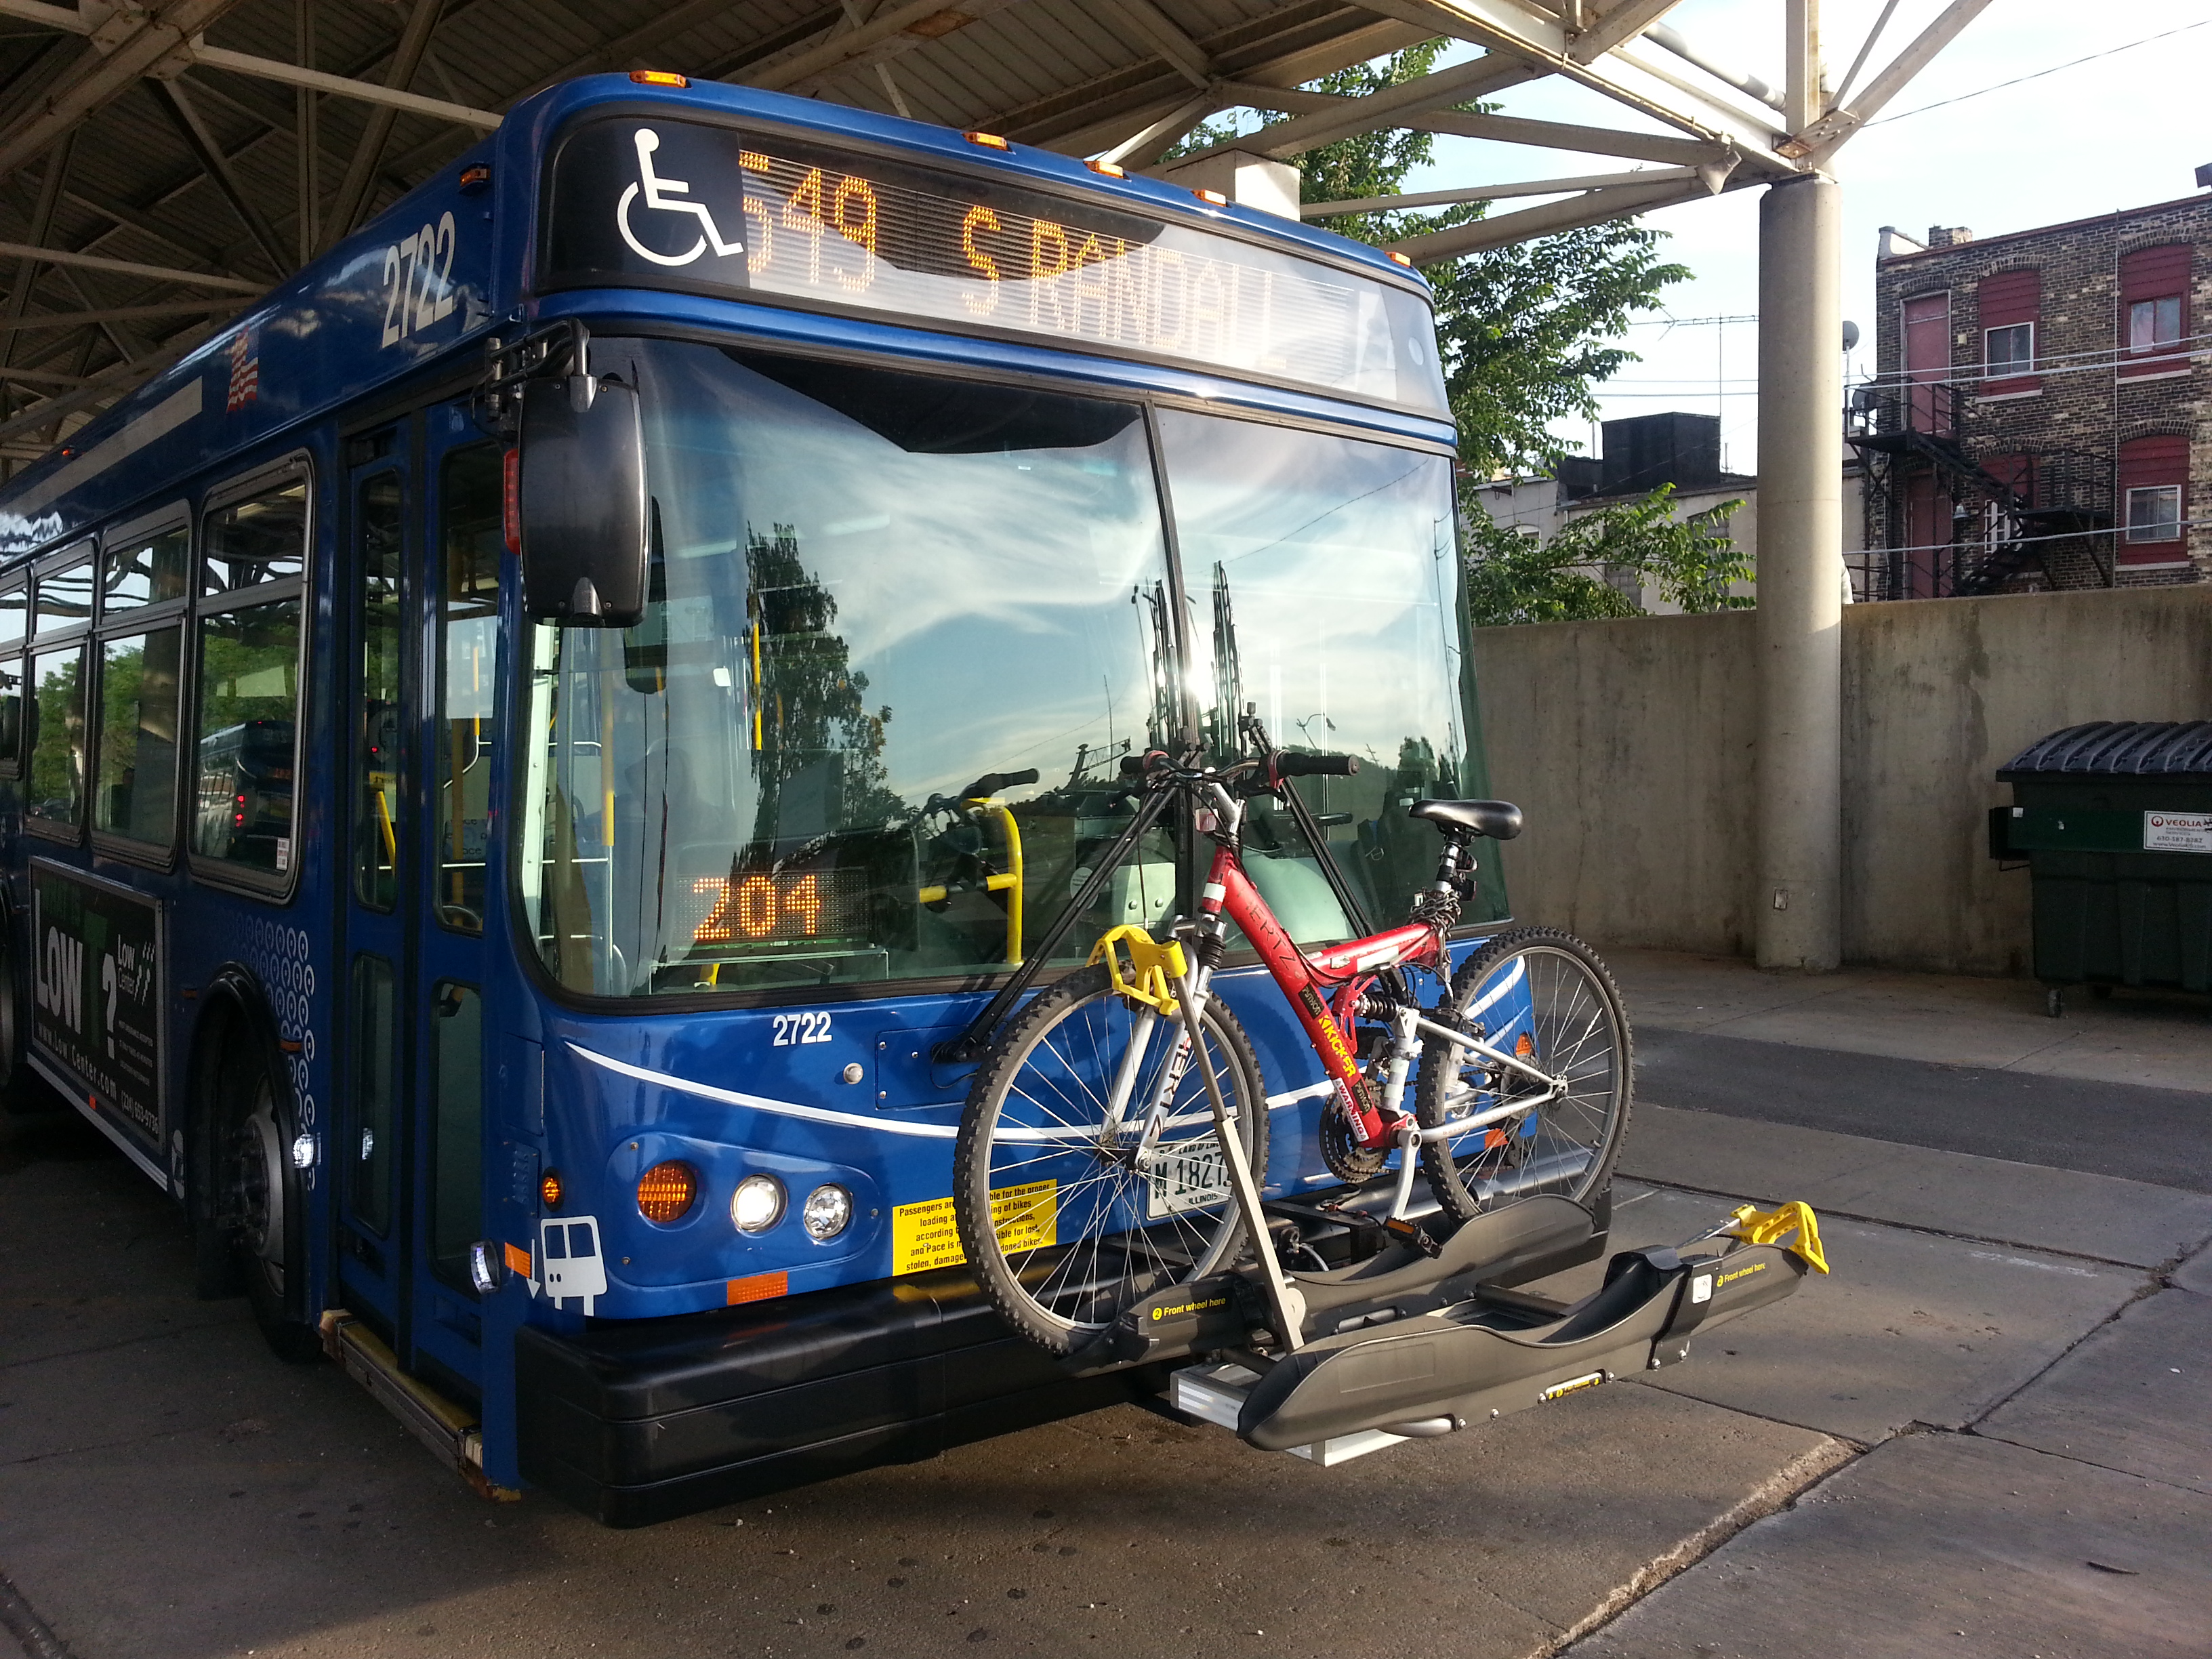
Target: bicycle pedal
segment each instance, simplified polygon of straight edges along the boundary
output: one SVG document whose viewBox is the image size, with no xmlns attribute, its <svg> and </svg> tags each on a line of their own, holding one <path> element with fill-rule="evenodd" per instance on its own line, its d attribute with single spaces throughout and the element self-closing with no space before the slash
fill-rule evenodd
<svg viewBox="0 0 2212 1659">
<path fill-rule="evenodd" d="M 1391 1237 L 1433 1259 L 1441 1255 L 1443 1246 L 1419 1223 L 1410 1219 L 1395 1218 L 1384 1221 L 1383 1228 Z"/>
</svg>

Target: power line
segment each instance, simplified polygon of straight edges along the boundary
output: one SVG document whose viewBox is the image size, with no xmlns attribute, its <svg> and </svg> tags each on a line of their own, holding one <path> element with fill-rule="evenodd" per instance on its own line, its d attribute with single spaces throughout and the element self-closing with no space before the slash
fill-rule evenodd
<svg viewBox="0 0 2212 1659">
<path fill-rule="evenodd" d="M 1865 127 L 1884 125 L 2033 81 L 2098 59 L 2114 55 L 2212 24 L 2212 18 L 2205 18 L 2187 25 L 2058 64 L 2047 69 L 1968 93 L 1865 123 Z"/>
</svg>

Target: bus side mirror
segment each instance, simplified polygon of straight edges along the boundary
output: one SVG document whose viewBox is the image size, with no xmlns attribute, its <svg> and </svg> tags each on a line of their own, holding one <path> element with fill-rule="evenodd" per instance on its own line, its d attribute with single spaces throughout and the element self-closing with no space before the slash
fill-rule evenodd
<svg viewBox="0 0 2212 1659">
<path fill-rule="evenodd" d="M 642 619 L 647 599 L 648 520 L 640 401 L 635 386 L 572 376 L 530 380 L 523 384 L 515 505 L 526 617 L 568 626 L 627 628 Z"/>
</svg>

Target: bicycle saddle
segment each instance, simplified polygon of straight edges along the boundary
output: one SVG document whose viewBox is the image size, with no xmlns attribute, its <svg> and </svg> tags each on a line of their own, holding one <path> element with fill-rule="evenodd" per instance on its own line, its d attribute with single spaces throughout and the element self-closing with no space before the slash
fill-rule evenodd
<svg viewBox="0 0 2212 1659">
<path fill-rule="evenodd" d="M 1455 830 L 1504 841 L 1516 837 L 1523 827 L 1521 810 L 1511 803 L 1492 800 L 1421 799 L 1408 808 L 1410 817 L 1431 822 L 1448 833 Z"/>
</svg>

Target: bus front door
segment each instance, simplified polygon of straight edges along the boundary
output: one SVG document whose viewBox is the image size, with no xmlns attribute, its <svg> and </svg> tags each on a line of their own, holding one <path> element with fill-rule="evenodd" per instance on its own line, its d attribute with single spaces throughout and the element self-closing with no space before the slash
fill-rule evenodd
<svg viewBox="0 0 2212 1659">
<path fill-rule="evenodd" d="M 480 1297 L 471 1279 L 470 1249 L 484 1237 L 484 923 L 490 896 L 487 858 L 496 747 L 497 593 L 501 545 L 499 457 L 457 401 L 349 440 L 349 557 L 342 562 L 349 619 L 348 689 L 352 693 L 348 914 L 348 1113 L 342 1139 L 353 1166 L 339 1193 L 339 1281 L 345 1306 L 380 1329 L 404 1370 L 460 1404 L 483 1407 L 497 1299 Z"/>
</svg>

